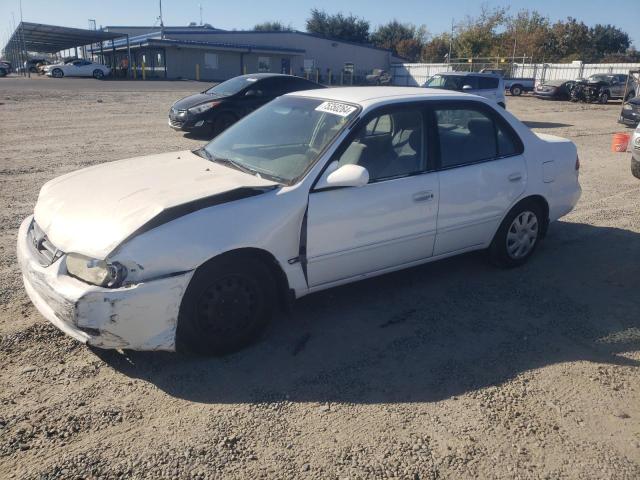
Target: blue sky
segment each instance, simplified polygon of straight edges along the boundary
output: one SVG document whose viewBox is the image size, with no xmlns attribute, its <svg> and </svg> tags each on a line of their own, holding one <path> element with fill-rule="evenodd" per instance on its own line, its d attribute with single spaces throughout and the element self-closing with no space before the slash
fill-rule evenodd
<svg viewBox="0 0 640 480">
<path fill-rule="evenodd" d="M 163 0 L 164 25 L 184 25 L 192 21 L 199 22 L 199 5 L 202 5 L 204 22 L 223 29 L 247 29 L 264 20 L 277 20 L 292 24 L 297 29 L 304 30 L 305 21 L 311 8 L 317 7 L 332 13 L 338 12 L 349 13 L 368 19 L 374 27 L 395 18 L 400 21 L 426 25 L 431 34 L 449 30 L 452 18 L 461 19 L 468 15 L 477 15 L 483 2 L 466 0 L 445 1 L 415 0 L 402 0 L 378 2 L 362 0 L 332 0 L 318 1 L 296 0 L 244 0 L 240 1 L 218 0 Z M 154 23 L 158 14 L 158 0 L 22 0 L 23 17 L 26 21 L 87 28 L 89 18 L 96 19 L 97 25 L 148 25 Z M 611 23 L 629 33 L 636 47 L 640 49 L 640 0 L 513 0 L 484 2 L 490 6 L 509 6 L 511 12 L 533 8 L 555 20 L 573 16 L 589 25 L 600 23 Z M 0 0 L 0 44 L 4 44 L 12 25 L 12 11 L 19 22 L 19 0 Z"/>
</svg>

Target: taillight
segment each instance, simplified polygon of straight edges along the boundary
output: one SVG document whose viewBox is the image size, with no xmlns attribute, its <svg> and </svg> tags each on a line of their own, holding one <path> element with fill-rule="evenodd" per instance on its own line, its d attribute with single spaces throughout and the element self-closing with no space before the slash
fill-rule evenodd
<svg viewBox="0 0 640 480">
<path fill-rule="evenodd" d="M 575 168 L 576 171 L 579 171 L 580 167 L 580 162 L 578 154 L 576 157 Z"/>
</svg>

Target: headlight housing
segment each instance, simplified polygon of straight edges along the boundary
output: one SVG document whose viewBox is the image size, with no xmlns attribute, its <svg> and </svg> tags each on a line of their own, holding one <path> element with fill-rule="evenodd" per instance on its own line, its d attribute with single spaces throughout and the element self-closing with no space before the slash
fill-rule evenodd
<svg viewBox="0 0 640 480">
<path fill-rule="evenodd" d="M 211 102 L 208 102 L 188 109 L 188 112 L 192 114 L 199 114 L 211 109 L 212 108 L 219 104 L 221 102 L 215 101 Z"/>
<path fill-rule="evenodd" d="M 118 262 L 109 262 L 102 260 L 97 260 L 83 255 L 72 253 L 66 255 L 66 265 L 68 273 L 73 276 L 88 283 L 99 286 L 115 288 L 121 285 L 127 274 L 126 268 Z"/>
<path fill-rule="evenodd" d="M 632 105 L 628 103 L 626 103 L 625 105 L 624 103 L 623 109 L 626 110 L 632 110 Z"/>
</svg>

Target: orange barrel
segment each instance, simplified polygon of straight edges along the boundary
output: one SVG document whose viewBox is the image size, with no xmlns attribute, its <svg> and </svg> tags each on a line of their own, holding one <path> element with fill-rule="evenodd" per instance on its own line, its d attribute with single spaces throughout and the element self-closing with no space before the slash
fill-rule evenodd
<svg viewBox="0 0 640 480">
<path fill-rule="evenodd" d="M 630 134 L 624 133 L 614 133 L 611 148 L 611 152 L 626 152 L 630 138 Z"/>
</svg>

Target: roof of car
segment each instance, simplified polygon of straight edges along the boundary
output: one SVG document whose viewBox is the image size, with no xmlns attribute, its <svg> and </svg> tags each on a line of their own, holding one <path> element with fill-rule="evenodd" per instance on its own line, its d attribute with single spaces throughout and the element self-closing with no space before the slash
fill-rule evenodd
<svg viewBox="0 0 640 480">
<path fill-rule="evenodd" d="M 452 71 L 448 72 L 440 72 L 436 75 L 451 76 L 478 76 L 485 77 L 500 78 L 500 76 L 496 74 L 492 73 L 469 72 L 461 72 Z"/>
<path fill-rule="evenodd" d="M 480 98 L 465 93 L 448 90 L 434 89 L 429 89 L 417 87 L 402 87 L 373 86 L 369 87 L 336 87 L 317 90 L 308 90 L 295 92 L 286 94 L 292 96 L 298 96 L 354 103 L 362 105 L 370 104 L 385 103 L 389 100 L 414 100 L 434 98 L 468 97 L 473 98 Z"/>
</svg>

